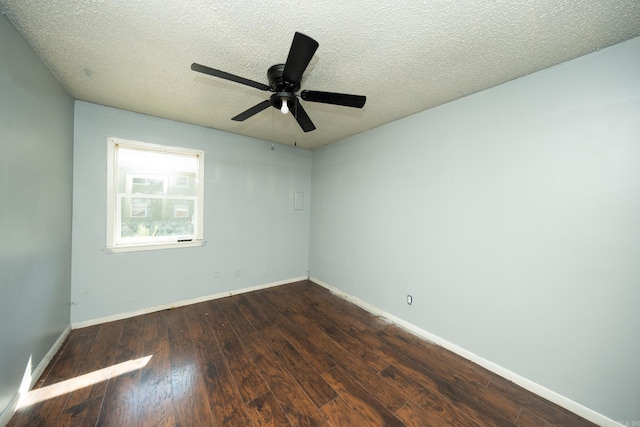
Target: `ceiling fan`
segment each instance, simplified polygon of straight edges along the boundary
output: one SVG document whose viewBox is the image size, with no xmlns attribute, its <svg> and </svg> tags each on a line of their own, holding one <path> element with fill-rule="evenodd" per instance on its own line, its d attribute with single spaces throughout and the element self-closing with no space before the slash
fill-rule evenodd
<svg viewBox="0 0 640 427">
<path fill-rule="evenodd" d="M 232 118 L 235 121 L 243 121 L 271 106 L 287 114 L 290 110 L 305 133 L 317 129 L 300 103 L 296 93 L 300 88 L 302 76 L 319 45 L 315 40 L 301 33 L 296 32 L 285 64 L 277 64 L 270 67 L 267 72 L 268 85 L 195 63 L 191 65 L 191 70 L 267 91 L 274 92 L 268 100 L 263 101 Z M 303 90 L 299 96 L 302 100 L 358 108 L 362 108 L 367 100 L 365 96 L 310 90 Z"/>
</svg>

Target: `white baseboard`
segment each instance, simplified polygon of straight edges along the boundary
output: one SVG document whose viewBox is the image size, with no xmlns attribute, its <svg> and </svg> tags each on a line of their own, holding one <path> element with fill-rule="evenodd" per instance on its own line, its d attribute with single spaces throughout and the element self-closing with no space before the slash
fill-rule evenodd
<svg viewBox="0 0 640 427">
<path fill-rule="evenodd" d="M 309 279 L 307 276 L 302 276 L 285 280 L 245 288 L 236 290 L 209 295 L 190 299 L 161 305 L 132 311 L 78 322 L 74 322 L 70 325 L 73 330 L 124 319 L 155 312 L 184 306 L 221 298 L 253 291 Z"/>
<path fill-rule="evenodd" d="M 71 331 L 71 326 L 68 325 L 39 363 L 32 371 L 30 375 L 30 379 L 27 390 L 29 390 L 33 387 L 53 358 L 59 350 Z M 18 391 L 14 396 L 10 403 L 0 415 L 0 426 L 3 427 L 7 424 L 15 412 L 21 397 L 21 391 Z"/>
<path fill-rule="evenodd" d="M 623 425 L 570 399 L 519 375 L 501 366 L 487 360 L 440 337 L 424 330 L 398 317 L 377 308 L 359 299 L 323 282 L 310 276 L 309 280 L 327 289 L 334 294 L 359 306 L 377 316 L 383 317 L 391 322 L 399 325 L 413 333 L 434 343 L 516 384 L 539 396 L 568 410 L 598 425 L 605 427 L 624 427 Z"/>
</svg>

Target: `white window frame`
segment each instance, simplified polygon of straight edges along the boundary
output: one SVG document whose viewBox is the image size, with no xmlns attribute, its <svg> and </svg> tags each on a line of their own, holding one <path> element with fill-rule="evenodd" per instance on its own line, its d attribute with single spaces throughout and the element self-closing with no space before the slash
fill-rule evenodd
<svg viewBox="0 0 640 427">
<path fill-rule="evenodd" d="M 181 147 L 176 147 L 110 137 L 107 142 L 107 231 L 105 253 L 113 253 L 175 248 L 202 246 L 205 244 L 203 231 L 204 223 L 204 150 Z M 196 189 L 196 200 L 194 206 L 194 235 L 190 240 L 178 239 L 174 241 L 168 241 L 145 243 L 139 243 L 119 242 L 117 235 L 119 228 L 120 215 L 118 215 L 120 198 L 117 192 L 117 167 L 116 150 L 117 146 L 185 155 L 198 156 L 198 174 L 195 181 Z"/>
</svg>

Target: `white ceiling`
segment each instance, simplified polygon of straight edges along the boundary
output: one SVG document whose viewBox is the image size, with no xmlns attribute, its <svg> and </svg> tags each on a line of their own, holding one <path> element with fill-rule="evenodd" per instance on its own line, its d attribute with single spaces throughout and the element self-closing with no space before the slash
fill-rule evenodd
<svg viewBox="0 0 640 427">
<path fill-rule="evenodd" d="M 249 1 L 227 0 L 0 0 L 0 9 L 9 18 L 74 98 L 81 100 L 293 145 L 315 148 L 502 83 L 640 35 L 640 1 L 636 0 L 492 0 L 379 0 L 334 2 L 326 0 L 307 2 L 292 0 Z M 366 95 L 366 107 L 359 109 L 300 101 L 318 129 L 303 134 L 293 117 L 270 108 L 243 122 L 230 121 L 231 117 L 268 98 L 271 93 L 194 72 L 189 67 L 195 62 L 268 84 L 266 70 L 273 64 L 285 62 L 295 30 L 318 40 L 319 47 L 304 75 L 301 88 Z"/>
</svg>

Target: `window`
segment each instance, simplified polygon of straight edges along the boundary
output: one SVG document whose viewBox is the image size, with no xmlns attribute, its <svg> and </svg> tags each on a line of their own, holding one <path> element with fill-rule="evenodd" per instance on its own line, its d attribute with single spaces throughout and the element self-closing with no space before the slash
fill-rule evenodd
<svg viewBox="0 0 640 427">
<path fill-rule="evenodd" d="M 204 151 L 110 138 L 108 142 L 107 229 L 107 245 L 106 252 L 115 252 L 203 245 L 203 237 Z"/>
<path fill-rule="evenodd" d="M 147 206 L 142 202 L 138 200 L 132 200 L 130 206 L 130 217 L 135 218 L 146 218 L 147 216 Z"/>
<path fill-rule="evenodd" d="M 189 186 L 189 176 L 185 175 L 180 175 L 182 176 L 176 176 L 175 179 L 175 186 L 178 187 L 188 188 Z"/>
<path fill-rule="evenodd" d="M 189 213 L 188 205 L 175 205 L 174 208 L 174 217 L 182 217 L 180 218 L 188 217 Z"/>
</svg>

